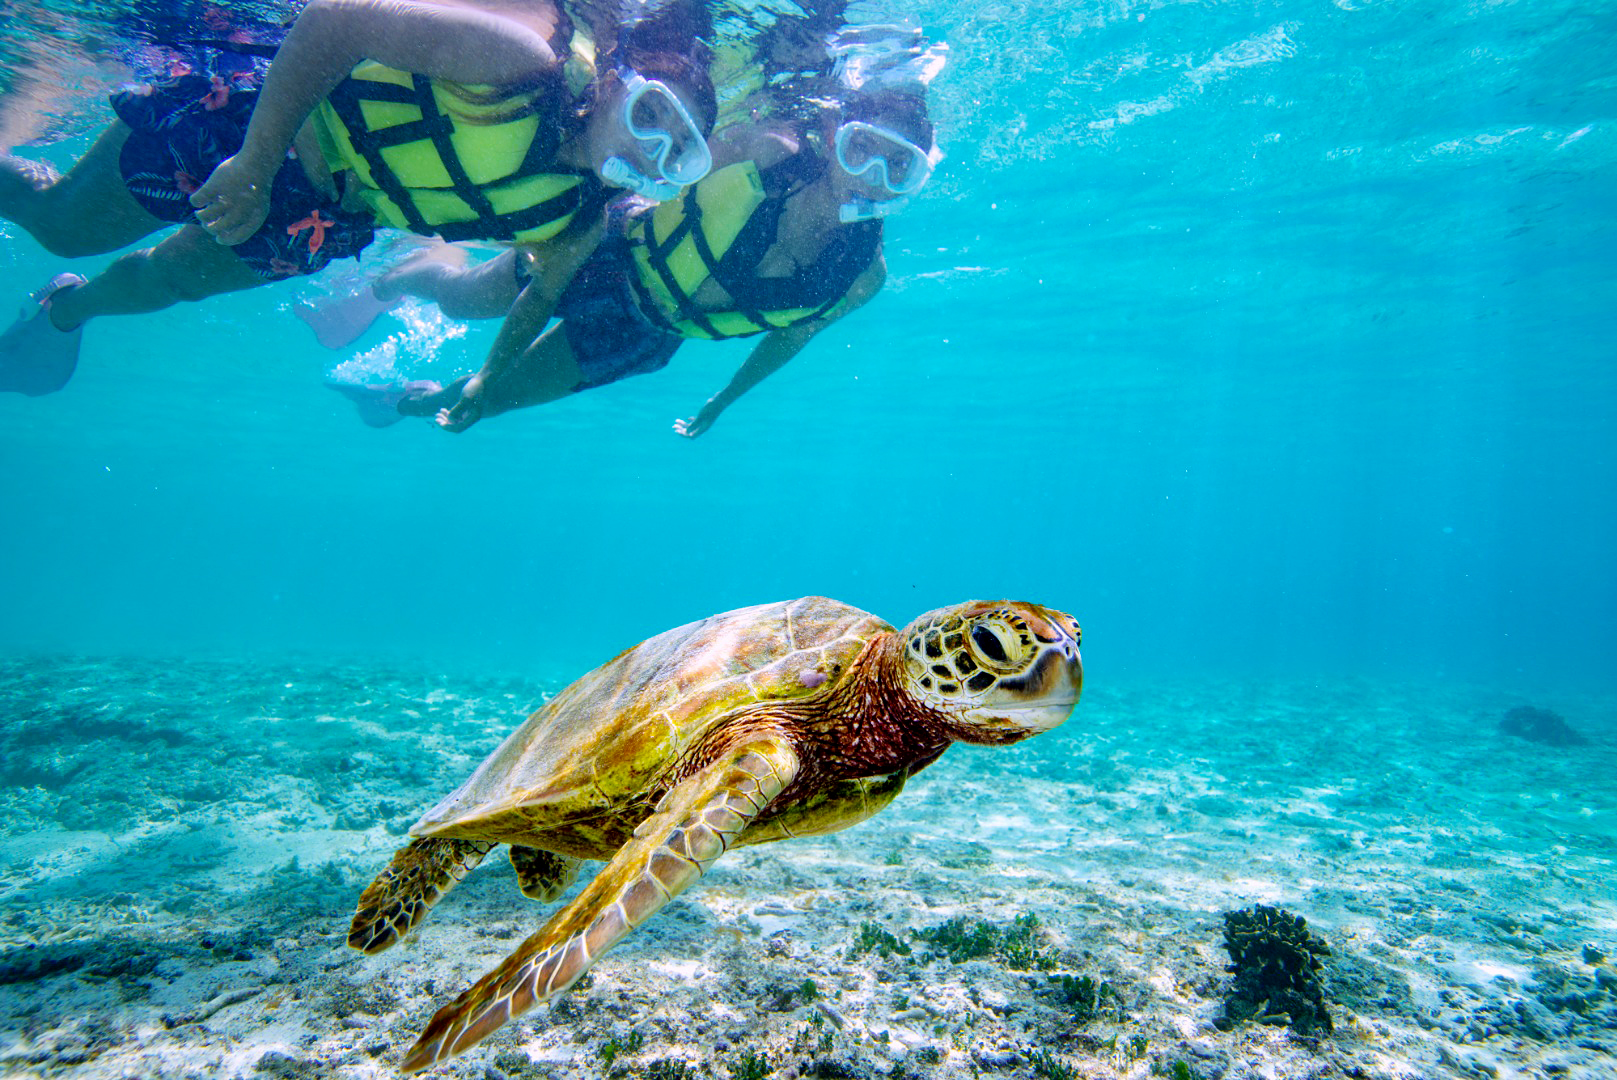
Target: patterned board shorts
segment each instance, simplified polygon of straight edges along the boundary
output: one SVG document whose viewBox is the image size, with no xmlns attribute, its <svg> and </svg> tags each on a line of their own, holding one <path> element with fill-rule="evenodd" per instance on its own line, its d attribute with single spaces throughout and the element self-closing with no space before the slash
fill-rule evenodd
<svg viewBox="0 0 1617 1080">
<path fill-rule="evenodd" d="M 162 221 L 195 223 L 189 197 L 222 161 L 239 151 L 257 98 L 257 90 L 238 86 L 219 76 L 188 74 L 113 94 L 111 102 L 116 115 L 133 130 L 121 151 L 120 168 L 127 188 L 140 205 Z M 372 215 L 347 211 L 312 186 L 297 161 L 288 157 L 272 180 L 269 214 L 262 228 L 232 250 L 261 276 L 270 281 L 317 273 L 334 259 L 357 256 L 375 237 Z"/>
</svg>

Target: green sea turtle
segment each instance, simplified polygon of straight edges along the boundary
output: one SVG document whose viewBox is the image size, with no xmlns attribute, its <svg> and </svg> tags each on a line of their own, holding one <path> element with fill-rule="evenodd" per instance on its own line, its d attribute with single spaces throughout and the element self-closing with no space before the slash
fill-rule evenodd
<svg viewBox="0 0 1617 1080">
<path fill-rule="evenodd" d="M 411 827 L 413 838 L 360 898 L 348 944 L 372 954 L 395 942 L 497 845 L 506 843 L 523 893 L 547 901 L 560 895 L 586 859 L 607 860 L 595 879 L 498 967 L 436 1013 L 401 1064 L 410 1073 L 464 1051 L 519 1014 L 567 989 L 610 947 L 687 888 L 728 848 L 844 829 L 880 811 L 898 795 L 908 777 L 936 760 L 954 741 L 1003 746 L 1061 725 L 1078 701 L 1082 680 L 1079 625 L 1064 613 L 1026 603 L 968 603 L 927 613 L 901 632 L 864 611 L 825 598 L 811 597 L 728 612 L 662 633 L 627 651 L 567 687 L 504 741 L 461 787 Z"/>
</svg>

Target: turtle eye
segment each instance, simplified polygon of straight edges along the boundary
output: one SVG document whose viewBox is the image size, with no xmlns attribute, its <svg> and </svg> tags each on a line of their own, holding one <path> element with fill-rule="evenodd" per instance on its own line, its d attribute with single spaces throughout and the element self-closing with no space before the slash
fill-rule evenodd
<svg viewBox="0 0 1617 1080">
<path fill-rule="evenodd" d="M 973 643 L 980 653 L 991 660 L 1000 663 L 1006 663 L 1009 659 L 1003 644 L 998 635 L 986 626 L 980 625 L 972 629 L 971 635 Z"/>
</svg>

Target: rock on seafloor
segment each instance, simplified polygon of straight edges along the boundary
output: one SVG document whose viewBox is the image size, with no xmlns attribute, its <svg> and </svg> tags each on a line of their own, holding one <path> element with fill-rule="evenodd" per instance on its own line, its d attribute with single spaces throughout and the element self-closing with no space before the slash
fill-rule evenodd
<svg viewBox="0 0 1617 1080">
<path fill-rule="evenodd" d="M 952 750 L 879 817 L 846 833 L 740 850 L 601 961 L 577 988 L 427 1075 L 469 1078 L 888 1077 L 1617 1077 L 1617 868 L 1617 755 L 1610 700 L 1569 697 L 1550 703 L 1589 739 L 1575 748 L 1527 744 L 1498 730 L 1497 717 L 1522 702 L 1491 688 L 1236 682 L 1092 687 L 1069 725 L 1009 751 Z M 388 1077 L 426 1020 L 538 926 L 547 910 L 521 896 L 503 860 L 488 860 L 398 947 L 367 959 L 343 945 L 352 904 L 420 812 L 454 787 L 528 711 L 569 679 L 452 677 L 377 665 L 34 659 L 0 662 L 0 1074 L 9 1077 Z M 1225 912 L 1262 904 L 1298 913 L 1331 949 L 1321 958 L 1334 1032 L 1302 1035 L 1280 1022 L 1216 1027 L 1232 977 L 1221 945 Z"/>
</svg>

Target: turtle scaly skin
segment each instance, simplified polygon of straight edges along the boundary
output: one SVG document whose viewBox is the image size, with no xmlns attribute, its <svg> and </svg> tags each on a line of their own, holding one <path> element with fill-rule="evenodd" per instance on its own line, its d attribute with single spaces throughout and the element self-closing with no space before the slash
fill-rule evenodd
<svg viewBox="0 0 1617 1080">
<path fill-rule="evenodd" d="M 731 847 L 840 830 L 876 814 L 898 795 L 909 776 L 933 762 L 955 741 L 1004 746 L 1060 725 L 1077 703 L 1082 681 L 1078 623 L 1063 613 L 1025 603 L 969 603 L 923 615 L 901 632 L 865 612 L 822 597 L 730 611 L 656 636 L 582 677 L 528 719 L 460 787 L 411 828 L 414 838 L 362 896 L 348 942 L 368 953 L 385 949 L 421 920 L 429 908 L 497 844 L 508 844 L 525 893 L 547 899 L 562 893 L 584 858 L 607 861 L 594 880 L 501 964 L 433 1017 L 401 1065 L 410 1073 L 462 1052 L 514 1017 L 566 990 L 605 951 L 699 878 L 713 861 Z"/>
<path fill-rule="evenodd" d="M 362 894 L 347 943 L 365 953 L 377 953 L 390 946 L 423 919 L 432 907 L 482 861 L 495 844 L 442 838 L 418 839 L 395 853 L 388 866 Z"/>
<path fill-rule="evenodd" d="M 509 850 L 509 857 L 517 876 L 520 889 L 528 898 L 548 903 L 556 900 L 577 877 L 581 863 L 579 859 L 538 849 L 514 845 Z"/>
</svg>

